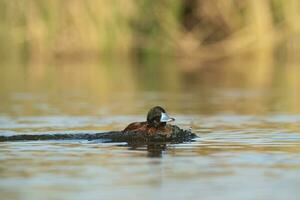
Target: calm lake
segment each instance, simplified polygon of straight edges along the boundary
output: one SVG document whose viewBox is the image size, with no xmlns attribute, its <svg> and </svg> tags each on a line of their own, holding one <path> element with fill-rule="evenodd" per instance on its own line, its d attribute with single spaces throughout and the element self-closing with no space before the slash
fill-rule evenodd
<svg viewBox="0 0 300 200">
<path fill-rule="evenodd" d="M 195 142 L 180 144 L 167 144 L 164 148 L 152 149 L 144 146 L 133 148 L 124 143 L 102 143 L 98 141 L 72 140 L 5 142 L 0 142 L 0 191 L 1 199 L 106 199 L 204 199 L 208 200 L 223 199 L 233 200 L 244 199 L 266 199 L 279 200 L 284 199 L 295 200 L 300 198 L 300 74 L 299 62 L 263 57 L 222 61 L 215 63 L 198 63 L 150 58 L 144 62 L 123 60 L 112 61 L 98 60 L 94 62 L 80 61 L 76 62 L 30 63 L 2 63 L 0 69 L 0 135 L 70 133 L 92 133 L 113 130 L 121 130 L 132 121 L 144 121 L 149 108 L 157 104 L 165 107 L 169 115 L 176 118 L 175 124 L 186 129 L 191 128 L 199 137 Z"/>
</svg>

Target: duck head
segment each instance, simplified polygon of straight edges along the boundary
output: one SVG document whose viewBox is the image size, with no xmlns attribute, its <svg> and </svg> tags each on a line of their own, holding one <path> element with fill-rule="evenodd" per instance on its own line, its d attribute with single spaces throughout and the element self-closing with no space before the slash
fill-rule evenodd
<svg viewBox="0 0 300 200">
<path fill-rule="evenodd" d="M 147 122 L 150 126 L 155 127 L 165 126 L 167 122 L 170 122 L 176 120 L 173 118 L 169 117 L 165 110 L 161 107 L 160 106 L 156 106 L 152 108 L 151 108 L 147 115 Z"/>
</svg>

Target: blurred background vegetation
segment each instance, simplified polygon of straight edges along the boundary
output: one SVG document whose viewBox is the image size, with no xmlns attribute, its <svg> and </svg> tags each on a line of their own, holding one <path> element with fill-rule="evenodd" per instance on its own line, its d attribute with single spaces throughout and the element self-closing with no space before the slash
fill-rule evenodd
<svg viewBox="0 0 300 200">
<path fill-rule="evenodd" d="M 1 0 L 0 5 L 0 51 L 1 59 L 26 59 L 79 58 L 117 55 L 122 57 L 155 54 L 167 55 L 201 59 L 212 59 L 231 56 L 248 52 L 256 52 L 260 50 L 268 51 L 276 46 L 283 45 L 289 49 L 297 48 L 300 39 L 299 35 L 300 31 L 300 0 L 109 0 L 88 0 L 84 1 L 78 0 Z"/>
<path fill-rule="evenodd" d="M 108 0 L 1 0 L 0 5 L 0 97 L 3 110 L 9 109 L 14 106 L 11 99 L 16 92 L 35 94 L 45 93 L 50 94 L 49 102 L 55 100 L 60 103 L 68 93 L 79 93 L 80 98 L 86 96 L 85 102 L 99 102 L 99 107 L 120 101 L 119 96 L 123 93 L 122 100 L 130 110 L 137 105 L 145 105 L 147 101 L 137 104 L 137 100 L 144 99 L 144 92 L 154 91 L 161 95 L 168 93 L 180 94 L 191 93 L 197 96 L 196 102 L 207 102 L 201 109 L 201 113 L 210 108 L 210 93 L 213 97 L 215 90 L 258 91 L 262 93 L 272 92 L 272 96 L 280 97 L 278 102 L 267 99 L 241 104 L 239 112 L 264 113 L 267 106 L 279 107 L 284 105 L 284 109 L 293 112 L 300 111 L 299 101 L 300 73 L 299 63 L 300 37 L 300 0 Z M 235 101 L 227 107 L 223 101 L 222 105 L 228 110 L 238 109 Z M 160 99 L 156 104 L 166 104 L 172 107 L 172 100 L 164 102 Z M 178 101 L 175 107 L 189 106 Z M 142 107 L 141 113 L 146 112 L 146 108 Z M 152 99 L 149 104 L 154 104 Z"/>
</svg>

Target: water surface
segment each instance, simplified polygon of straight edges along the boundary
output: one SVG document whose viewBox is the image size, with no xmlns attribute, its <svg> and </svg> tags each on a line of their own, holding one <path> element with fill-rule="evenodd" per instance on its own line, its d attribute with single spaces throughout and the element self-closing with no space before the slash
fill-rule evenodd
<svg viewBox="0 0 300 200">
<path fill-rule="evenodd" d="M 186 65 L 170 62 L 133 63 L 125 61 L 86 63 L 16 64 L 3 64 L 0 70 L 0 135 L 93 132 L 122 129 L 130 122 L 143 120 L 149 108 L 155 105 L 163 105 L 172 117 L 176 117 L 176 124 L 183 128 L 191 128 L 199 137 L 195 142 L 180 144 L 171 144 L 152 146 L 131 147 L 124 143 L 114 143 L 106 144 L 99 141 L 89 141 L 79 140 L 6 142 L 0 143 L 0 189 L 1 199 L 166 199 L 290 199 L 298 199 L 300 184 L 300 98 L 298 90 L 300 83 L 300 71 L 294 63 L 268 62 L 254 59 L 250 62 L 240 61 L 212 64 L 203 64 L 196 68 L 190 68 Z"/>
</svg>

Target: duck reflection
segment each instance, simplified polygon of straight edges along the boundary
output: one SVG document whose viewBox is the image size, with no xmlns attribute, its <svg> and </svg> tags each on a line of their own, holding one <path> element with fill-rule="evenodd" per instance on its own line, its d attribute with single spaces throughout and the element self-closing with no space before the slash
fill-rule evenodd
<svg viewBox="0 0 300 200">
<path fill-rule="evenodd" d="M 147 155 L 147 157 L 162 157 L 162 153 L 167 149 L 167 143 L 128 143 L 129 150 L 140 150 L 144 151 L 144 150 L 148 152 Z"/>
</svg>

